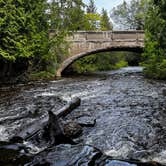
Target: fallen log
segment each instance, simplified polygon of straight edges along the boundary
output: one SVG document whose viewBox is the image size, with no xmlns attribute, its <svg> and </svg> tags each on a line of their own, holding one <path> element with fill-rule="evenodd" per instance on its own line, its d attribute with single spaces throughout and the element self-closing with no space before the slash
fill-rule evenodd
<svg viewBox="0 0 166 166">
<path fill-rule="evenodd" d="M 63 107 L 59 110 L 54 112 L 53 110 L 54 113 L 58 118 L 63 117 L 64 117 L 70 113 L 71 113 L 71 111 L 78 107 L 78 105 L 79 107 L 81 102 L 80 98 L 76 97 L 78 98 L 72 98 L 74 99 L 70 101 L 72 102 L 70 102 Z"/>
<path fill-rule="evenodd" d="M 20 134 L 16 135 L 22 138 L 25 140 L 29 140 L 30 139 L 36 135 L 42 130 L 49 120 L 48 116 L 44 117 L 36 121 L 28 126 L 20 132 L 18 133 Z M 49 110 L 54 113 L 57 117 L 59 120 L 59 118 L 63 118 L 70 113 L 76 108 L 79 106 L 80 106 L 81 101 L 80 98 L 76 97 L 78 98 L 73 98 L 72 100 L 59 110 L 55 110 L 57 109 L 54 107 Z"/>
</svg>

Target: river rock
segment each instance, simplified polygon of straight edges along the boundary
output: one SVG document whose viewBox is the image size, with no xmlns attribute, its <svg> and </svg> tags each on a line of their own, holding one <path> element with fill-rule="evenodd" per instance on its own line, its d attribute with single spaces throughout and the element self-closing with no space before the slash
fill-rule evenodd
<svg viewBox="0 0 166 166">
<path fill-rule="evenodd" d="M 138 166 L 136 164 L 132 164 L 125 161 L 111 160 L 105 160 L 105 164 L 103 165 L 108 166 Z"/>
<path fill-rule="evenodd" d="M 118 160 L 104 154 L 98 149 L 89 145 L 74 145 L 76 146 L 65 144 L 67 145 L 62 145 L 54 146 L 45 151 L 42 152 L 36 155 L 35 156 L 29 164 L 31 166 L 41 165 L 56 166 L 162 166 L 162 165 L 155 162 L 146 162 L 144 163 L 137 160 Z"/>
<path fill-rule="evenodd" d="M 166 89 L 163 89 L 162 92 L 163 95 L 166 96 Z"/>
<path fill-rule="evenodd" d="M 67 137 L 74 138 L 78 136 L 82 133 L 82 128 L 77 122 L 73 121 L 68 121 L 63 125 L 64 133 Z"/>
<path fill-rule="evenodd" d="M 79 145 L 73 146 L 69 145 L 65 144 L 67 145 L 61 145 L 55 146 L 46 151 L 44 151 L 35 156 L 34 158 L 29 165 L 33 166 L 34 165 L 46 165 L 63 166 L 95 166 L 95 161 L 102 156 L 102 152 L 99 150 L 91 146 L 85 145 Z"/>
<path fill-rule="evenodd" d="M 20 143 L 17 143 L 13 144 L 9 142 L 0 142 L 0 165 L 7 166 L 5 165 L 9 165 L 10 166 L 12 162 L 12 165 L 22 165 L 30 161 L 31 160 L 31 156 L 26 153 L 28 153 L 28 149 L 25 147 L 26 146 Z"/>
<path fill-rule="evenodd" d="M 123 160 L 121 160 L 111 159 L 110 157 L 106 157 L 102 160 L 104 161 L 100 160 L 100 163 L 96 163 L 96 165 L 94 166 L 162 166 L 162 165 L 156 162 L 143 162 L 135 160 L 136 161 L 132 160 L 134 161 L 130 160 L 125 160 L 127 161 Z"/>
<path fill-rule="evenodd" d="M 83 127 L 94 127 L 96 123 L 96 119 L 92 117 L 86 115 L 84 116 L 78 117 L 77 120 L 78 124 L 82 126 Z"/>
<path fill-rule="evenodd" d="M 9 142 L 14 143 L 23 143 L 23 141 L 24 141 L 22 137 L 18 136 L 16 136 L 12 137 L 9 141 Z"/>
<path fill-rule="evenodd" d="M 80 153 L 76 155 L 76 157 L 71 160 L 68 165 L 71 166 L 75 166 L 79 165 L 90 166 L 97 165 L 96 162 L 97 159 L 101 159 L 99 158 L 103 155 L 101 151 L 96 148 L 87 145 L 83 147 L 81 152 Z"/>
<path fill-rule="evenodd" d="M 132 160 L 137 160 L 139 158 L 148 158 L 149 154 L 148 151 L 144 150 L 140 151 L 138 151 L 129 153 L 127 156 L 127 158 L 131 159 Z"/>
</svg>

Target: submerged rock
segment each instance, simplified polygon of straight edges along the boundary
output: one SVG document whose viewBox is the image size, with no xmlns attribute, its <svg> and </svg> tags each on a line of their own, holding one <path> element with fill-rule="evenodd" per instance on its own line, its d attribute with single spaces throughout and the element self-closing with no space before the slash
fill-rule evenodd
<svg viewBox="0 0 166 166">
<path fill-rule="evenodd" d="M 70 145 L 60 145 L 56 146 L 55 148 L 55 146 L 46 151 L 42 152 L 34 157 L 34 159 L 30 162 L 28 166 L 40 165 L 57 166 L 162 166 L 162 165 L 155 162 L 145 162 L 145 163 L 135 160 L 118 160 L 104 154 L 98 149 L 89 145 L 78 145 L 74 146 Z"/>
<path fill-rule="evenodd" d="M 36 165 L 46 165 L 63 166 L 89 166 L 94 165 L 96 160 L 102 156 L 102 152 L 99 150 L 91 146 L 85 145 L 87 146 L 79 145 L 75 146 L 67 145 L 60 145 L 56 147 L 53 147 L 46 152 L 46 151 L 39 154 L 35 156 L 33 160 L 30 164 L 31 166 Z"/>
<path fill-rule="evenodd" d="M 138 166 L 136 164 L 132 164 L 124 161 L 112 160 L 106 160 L 105 163 L 106 161 L 105 166 Z"/>
<path fill-rule="evenodd" d="M 78 117 L 77 120 L 78 124 L 79 124 L 83 127 L 94 127 L 96 123 L 96 119 L 92 117 L 86 115 L 84 116 Z"/>
<path fill-rule="evenodd" d="M 30 161 L 32 156 L 28 155 L 28 150 L 23 144 L 19 143 L 12 144 L 11 142 L 0 142 L 0 164 L 4 166 L 8 166 L 12 165 L 10 166 L 17 165 L 22 165 Z"/>
<path fill-rule="evenodd" d="M 12 143 L 23 143 L 24 139 L 23 138 L 18 136 L 15 136 L 11 138 L 10 141 Z"/>
<path fill-rule="evenodd" d="M 67 137 L 74 138 L 78 136 L 82 133 L 82 128 L 77 122 L 73 121 L 68 121 L 63 125 L 64 133 Z"/>
<path fill-rule="evenodd" d="M 166 96 L 166 89 L 163 89 L 162 92 L 163 95 Z"/>
<path fill-rule="evenodd" d="M 127 160 L 129 161 L 120 160 L 112 159 L 108 159 L 106 158 L 103 162 L 96 165 L 94 166 L 162 166 L 161 164 L 154 162 L 145 162 L 135 161 L 131 161 Z"/>
</svg>

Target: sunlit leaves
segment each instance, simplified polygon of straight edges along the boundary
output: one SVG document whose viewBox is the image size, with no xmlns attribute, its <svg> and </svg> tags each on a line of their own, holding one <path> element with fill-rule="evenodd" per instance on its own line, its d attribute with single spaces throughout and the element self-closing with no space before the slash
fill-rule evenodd
<svg viewBox="0 0 166 166">
<path fill-rule="evenodd" d="M 0 15 L 0 58 L 9 60 L 10 61 L 14 61 L 18 59 L 19 58 L 25 58 L 34 57 L 40 53 L 40 57 L 47 53 L 47 47 L 45 46 L 46 38 L 48 39 L 48 35 L 45 35 L 49 32 L 48 31 L 47 21 L 45 16 L 46 2 L 45 0 L 36 1 L 26 0 L 7 0 L 9 1 L 0 0 L 0 8 L 1 6 Z"/>
</svg>

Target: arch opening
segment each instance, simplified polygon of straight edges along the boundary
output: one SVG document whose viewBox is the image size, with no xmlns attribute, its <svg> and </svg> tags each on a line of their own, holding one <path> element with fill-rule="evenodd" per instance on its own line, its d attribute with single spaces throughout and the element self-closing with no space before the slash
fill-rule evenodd
<svg viewBox="0 0 166 166">
<path fill-rule="evenodd" d="M 141 54 L 143 51 L 143 46 L 128 46 L 126 47 L 110 47 L 97 49 L 85 52 L 78 54 L 72 56 L 67 58 L 61 65 L 57 72 L 57 76 L 63 76 L 67 74 L 69 73 L 67 72 L 66 72 L 73 63 L 82 58 L 88 56 L 95 54 L 109 52 L 120 52 L 118 51 L 125 52 L 131 52 Z"/>
</svg>

